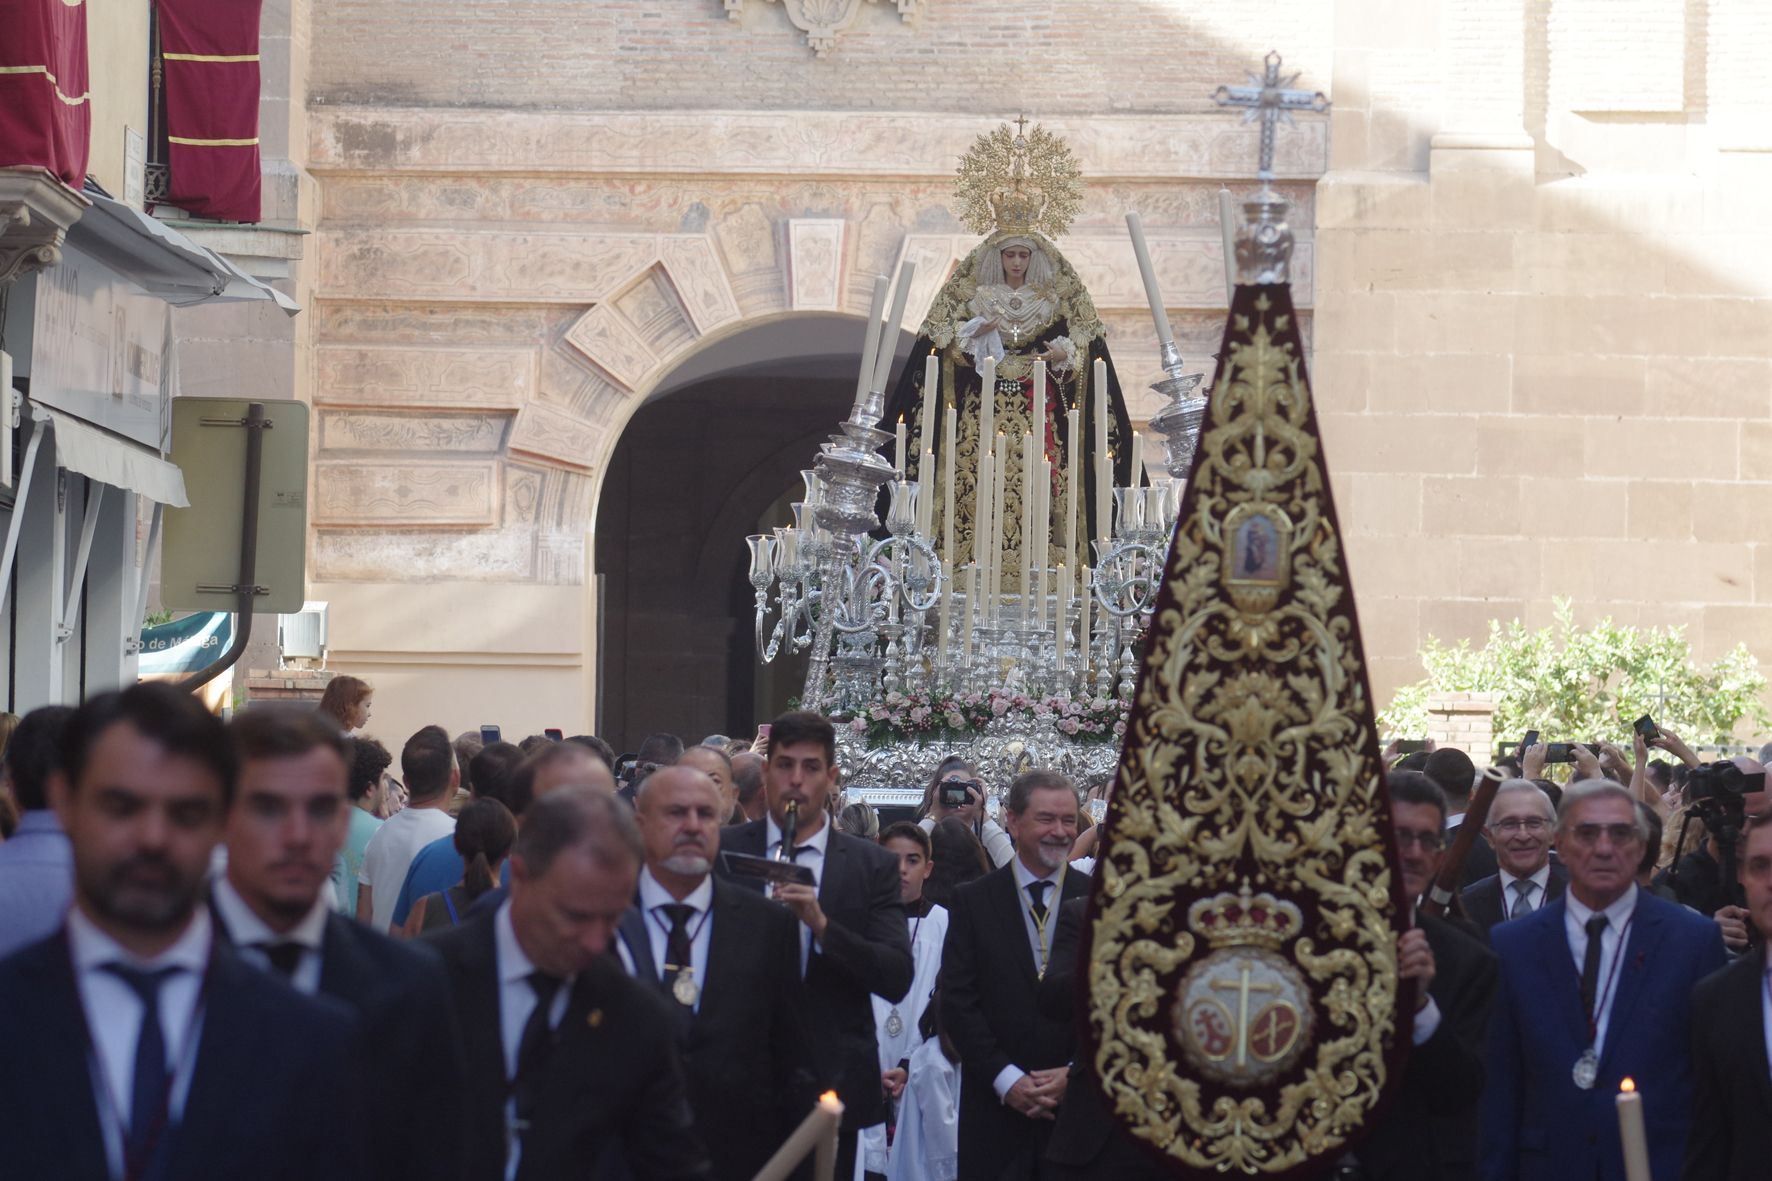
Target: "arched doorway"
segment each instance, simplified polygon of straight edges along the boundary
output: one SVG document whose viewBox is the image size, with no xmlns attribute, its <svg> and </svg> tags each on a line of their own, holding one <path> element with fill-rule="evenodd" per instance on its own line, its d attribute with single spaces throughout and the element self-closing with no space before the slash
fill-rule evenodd
<svg viewBox="0 0 1772 1181">
<path fill-rule="evenodd" d="M 852 316 L 809 314 L 786 317 L 744 330 L 692 356 L 665 377 L 621 432 L 604 478 L 596 516 L 594 593 L 599 596 L 597 732 L 621 750 L 633 750 L 649 732 L 668 731 L 691 743 L 712 732 L 749 736 L 757 720 L 774 715 L 798 689 L 804 660 L 757 669 L 753 625 L 754 611 L 744 536 L 789 520 L 787 505 L 800 497 L 800 470 L 811 466 L 819 446 L 848 414 L 854 396 L 864 323 Z M 901 334 L 899 349 L 909 348 L 910 334 Z"/>
</svg>

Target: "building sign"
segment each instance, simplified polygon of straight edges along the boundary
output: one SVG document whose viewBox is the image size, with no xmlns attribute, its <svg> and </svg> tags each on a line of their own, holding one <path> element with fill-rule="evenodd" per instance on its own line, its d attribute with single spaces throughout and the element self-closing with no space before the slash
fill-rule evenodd
<svg viewBox="0 0 1772 1181">
<path fill-rule="evenodd" d="M 233 620 L 231 614 L 224 612 L 201 612 L 166 624 L 144 628 L 142 632 L 139 672 L 142 677 L 193 672 L 211 665 L 227 650 L 232 640 Z"/>
</svg>

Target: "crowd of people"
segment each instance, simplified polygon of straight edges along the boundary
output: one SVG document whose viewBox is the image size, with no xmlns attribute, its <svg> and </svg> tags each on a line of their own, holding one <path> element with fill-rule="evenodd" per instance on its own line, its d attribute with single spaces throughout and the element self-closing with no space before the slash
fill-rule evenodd
<svg viewBox="0 0 1772 1181">
<path fill-rule="evenodd" d="M 809 712 L 778 717 L 753 740 L 650 738 L 629 758 L 592 736 L 492 740 L 423 726 L 393 753 L 368 734 L 370 686 L 339 676 L 319 709 L 253 707 L 224 724 L 188 695 L 151 683 L 18 719 L 0 763 L 18 818 L 0 852 L 0 1143 L 8 1177 L 84 1178 L 743 1179 L 753 1178 L 825 1091 L 843 1102 L 836 1177 L 911 1181 L 1158 1178 L 1158 1161 L 1116 1124 L 1076 1038 L 1080 948 L 1103 808 L 1062 775 L 1038 768 L 995 786 L 958 758 L 934 767 L 921 806 L 901 817 L 843 797 L 831 723 Z M 1337 1169 L 1343 1179 L 1626 1180 L 1614 1098 L 1627 1077 L 1640 1094 L 1654 1179 L 1763 1179 L 1772 1165 L 1772 984 L 1761 934 L 1772 930 L 1772 801 L 1758 760 L 1705 765 L 1664 729 L 1623 749 L 1528 746 L 1506 767 L 1477 839 L 1458 843 L 1462 864 L 1444 864 L 1484 773 L 1464 751 L 1385 752 L 1392 828 L 1406 896 L 1417 900 L 1458 871 L 1449 912 L 1416 914 L 1397 944 L 1407 1074 Z M 1545 778 L 1547 758 L 1571 760 L 1565 782 Z"/>
</svg>

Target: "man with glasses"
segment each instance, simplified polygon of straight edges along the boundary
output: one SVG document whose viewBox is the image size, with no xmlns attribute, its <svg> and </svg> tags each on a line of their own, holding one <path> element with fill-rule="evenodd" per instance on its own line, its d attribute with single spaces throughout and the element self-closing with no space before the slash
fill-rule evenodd
<svg viewBox="0 0 1772 1181">
<path fill-rule="evenodd" d="M 1583 780 L 1564 791 L 1555 837 L 1570 878 L 1565 896 L 1491 932 L 1502 975 L 1488 1040 L 1488 1085 L 1484 1094 L 1481 1174 L 1485 1181 L 1566 1181 L 1573 1178 L 1625 1181 L 1615 1097 L 1627 1076 L 1641 1095 L 1654 1176 L 1677 1177 L 1692 1112 L 1693 1070 L 1689 1038 L 1692 988 L 1725 963 L 1725 951 L 1715 923 L 1638 889 L 1635 876 L 1648 836 L 1630 791 L 1611 779 Z"/>
<path fill-rule="evenodd" d="M 1490 810 L 1486 830 L 1497 857 L 1499 871 L 1474 883 L 1461 893 L 1466 914 L 1487 932 L 1506 920 L 1520 918 L 1563 896 L 1569 872 L 1549 859 L 1556 812 L 1547 794 L 1529 779 L 1510 779 L 1499 785 Z"/>
</svg>

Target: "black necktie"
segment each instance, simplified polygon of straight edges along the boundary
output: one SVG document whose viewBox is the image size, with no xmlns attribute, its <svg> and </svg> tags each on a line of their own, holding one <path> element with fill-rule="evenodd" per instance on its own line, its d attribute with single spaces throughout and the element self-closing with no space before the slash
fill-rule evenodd
<svg viewBox="0 0 1772 1181">
<path fill-rule="evenodd" d="M 517 1058 L 517 1077 L 512 1081 L 517 1120 L 528 1123 L 540 1091 L 539 1078 L 552 1046 L 551 1009 L 555 998 L 563 982 L 561 978 L 537 971 L 530 974 L 528 981 L 536 995 L 536 1004 L 524 1026 L 519 1042 Z"/>
<path fill-rule="evenodd" d="M 657 908 L 671 921 L 667 939 L 664 965 L 667 972 L 673 972 L 692 966 L 691 941 L 688 926 L 689 918 L 695 914 L 695 909 L 687 904 L 664 904 Z"/>
<path fill-rule="evenodd" d="M 149 970 L 113 962 L 105 966 L 135 993 L 142 1005 L 142 1018 L 135 1051 L 131 1100 L 128 1156 L 146 1165 L 153 1148 L 152 1141 L 166 1121 L 170 1079 L 159 1007 L 160 990 L 165 981 L 180 969 L 171 967 Z"/>
<path fill-rule="evenodd" d="M 1588 938 L 1581 980 L 1581 996 L 1584 1008 L 1591 1022 L 1598 1021 L 1598 1014 L 1595 1008 L 1602 946 L 1602 937 L 1608 925 L 1608 918 L 1603 914 L 1595 914 L 1585 923 Z"/>
<path fill-rule="evenodd" d="M 292 941 L 271 943 L 262 943 L 255 946 L 266 955 L 273 969 L 286 980 L 290 980 L 300 963 L 305 948 L 302 944 Z"/>
<path fill-rule="evenodd" d="M 1049 881 L 1037 880 L 1030 883 L 1027 888 L 1032 898 L 1031 909 L 1037 923 L 1045 923 L 1048 911 L 1045 899 L 1046 892 L 1053 884 Z"/>
</svg>

